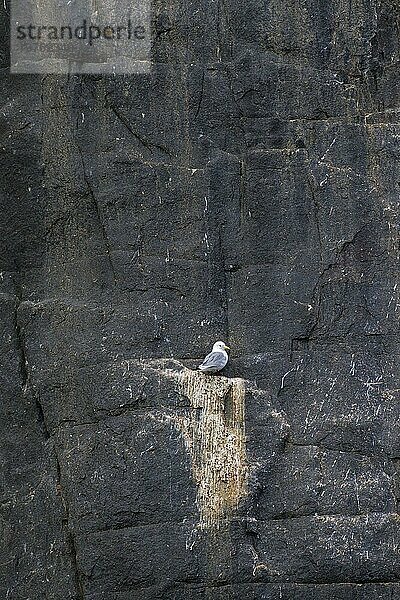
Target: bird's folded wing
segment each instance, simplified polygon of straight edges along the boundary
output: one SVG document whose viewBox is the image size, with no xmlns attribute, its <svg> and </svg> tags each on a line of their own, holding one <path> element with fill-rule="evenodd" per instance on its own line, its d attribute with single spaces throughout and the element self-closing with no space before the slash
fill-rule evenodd
<svg viewBox="0 0 400 600">
<path fill-rule="evenodd" d="M 206 356 L 203 362 L 200 366 L 203 367 L 217 367 L 222 368 L 224 367 L 226 363 L 226 359 L 225 355 L 221 352 L 212 352 Z"/>
</svg>

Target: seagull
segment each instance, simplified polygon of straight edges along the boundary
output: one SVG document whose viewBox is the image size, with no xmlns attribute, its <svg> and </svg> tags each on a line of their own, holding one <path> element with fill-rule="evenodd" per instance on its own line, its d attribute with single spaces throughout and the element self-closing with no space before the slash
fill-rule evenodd
<svg viewBox="0 0 400 600">
<path fill-rule="evenodd" d="M 204 359 L 202 363 L 198 367 L 198 369 L 204 372 L 212 373 L 216 373 L 222 370 L 226 365 L 228 361 L 228 356 L 226 351 L 231 349 L 222 341 L 217 341 L 213 346 L 212 352 L 207 355 Z"/>
</svg>

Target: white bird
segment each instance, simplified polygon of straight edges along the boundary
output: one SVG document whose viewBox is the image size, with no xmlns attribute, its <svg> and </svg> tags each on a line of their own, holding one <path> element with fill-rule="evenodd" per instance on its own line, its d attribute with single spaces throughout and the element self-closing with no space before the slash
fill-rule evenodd
<svg viewBox="0 0 400 600">
<path fill-rule="evenodd" d="M 204 359 L 202 363 L 198 367 L 198 369 L 204 372 L 212 373 L 216 373 L 222 370 L 226 365 L 228 361 L 228 355 L 226 351 L 231 349 L 222 341 L 217 341 L 213 346 L 212 352 L 207 355 Z"/>
</svg>

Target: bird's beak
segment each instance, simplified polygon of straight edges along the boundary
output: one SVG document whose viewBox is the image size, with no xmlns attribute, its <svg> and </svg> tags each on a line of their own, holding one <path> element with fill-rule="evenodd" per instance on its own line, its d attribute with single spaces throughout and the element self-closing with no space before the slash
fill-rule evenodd
<svg viewBox="0 0 400 600">
<path fill-rule="evenodd" d="M 225 350 L 230 350 L 231 348 L 229 346 L 225 345 Z"/>
</svg>

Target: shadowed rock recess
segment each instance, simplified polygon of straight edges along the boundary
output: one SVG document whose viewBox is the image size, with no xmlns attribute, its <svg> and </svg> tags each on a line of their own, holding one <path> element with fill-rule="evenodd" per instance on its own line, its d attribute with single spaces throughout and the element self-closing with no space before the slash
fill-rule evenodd
<svg viewBox="0 0 400 600">
<path fill-rule="evenodd" d="M 125 76 L 17 76 L 1 75 L 1 199 L 0 245 L 1 355 L 0 486 L 1 501 L 0 597 L 9 600 L 392 600 L 400 598 L 400 523 L 398 511 L 400 458 L 399 271 L 400 4 L 393 0 L 248 0 L 157 0 L 153 7 L 154 45 L 152 74 Z M 225 376 L 207 376 L 192 370 L 218 338 L 233 347 Z"/>
</svg>

